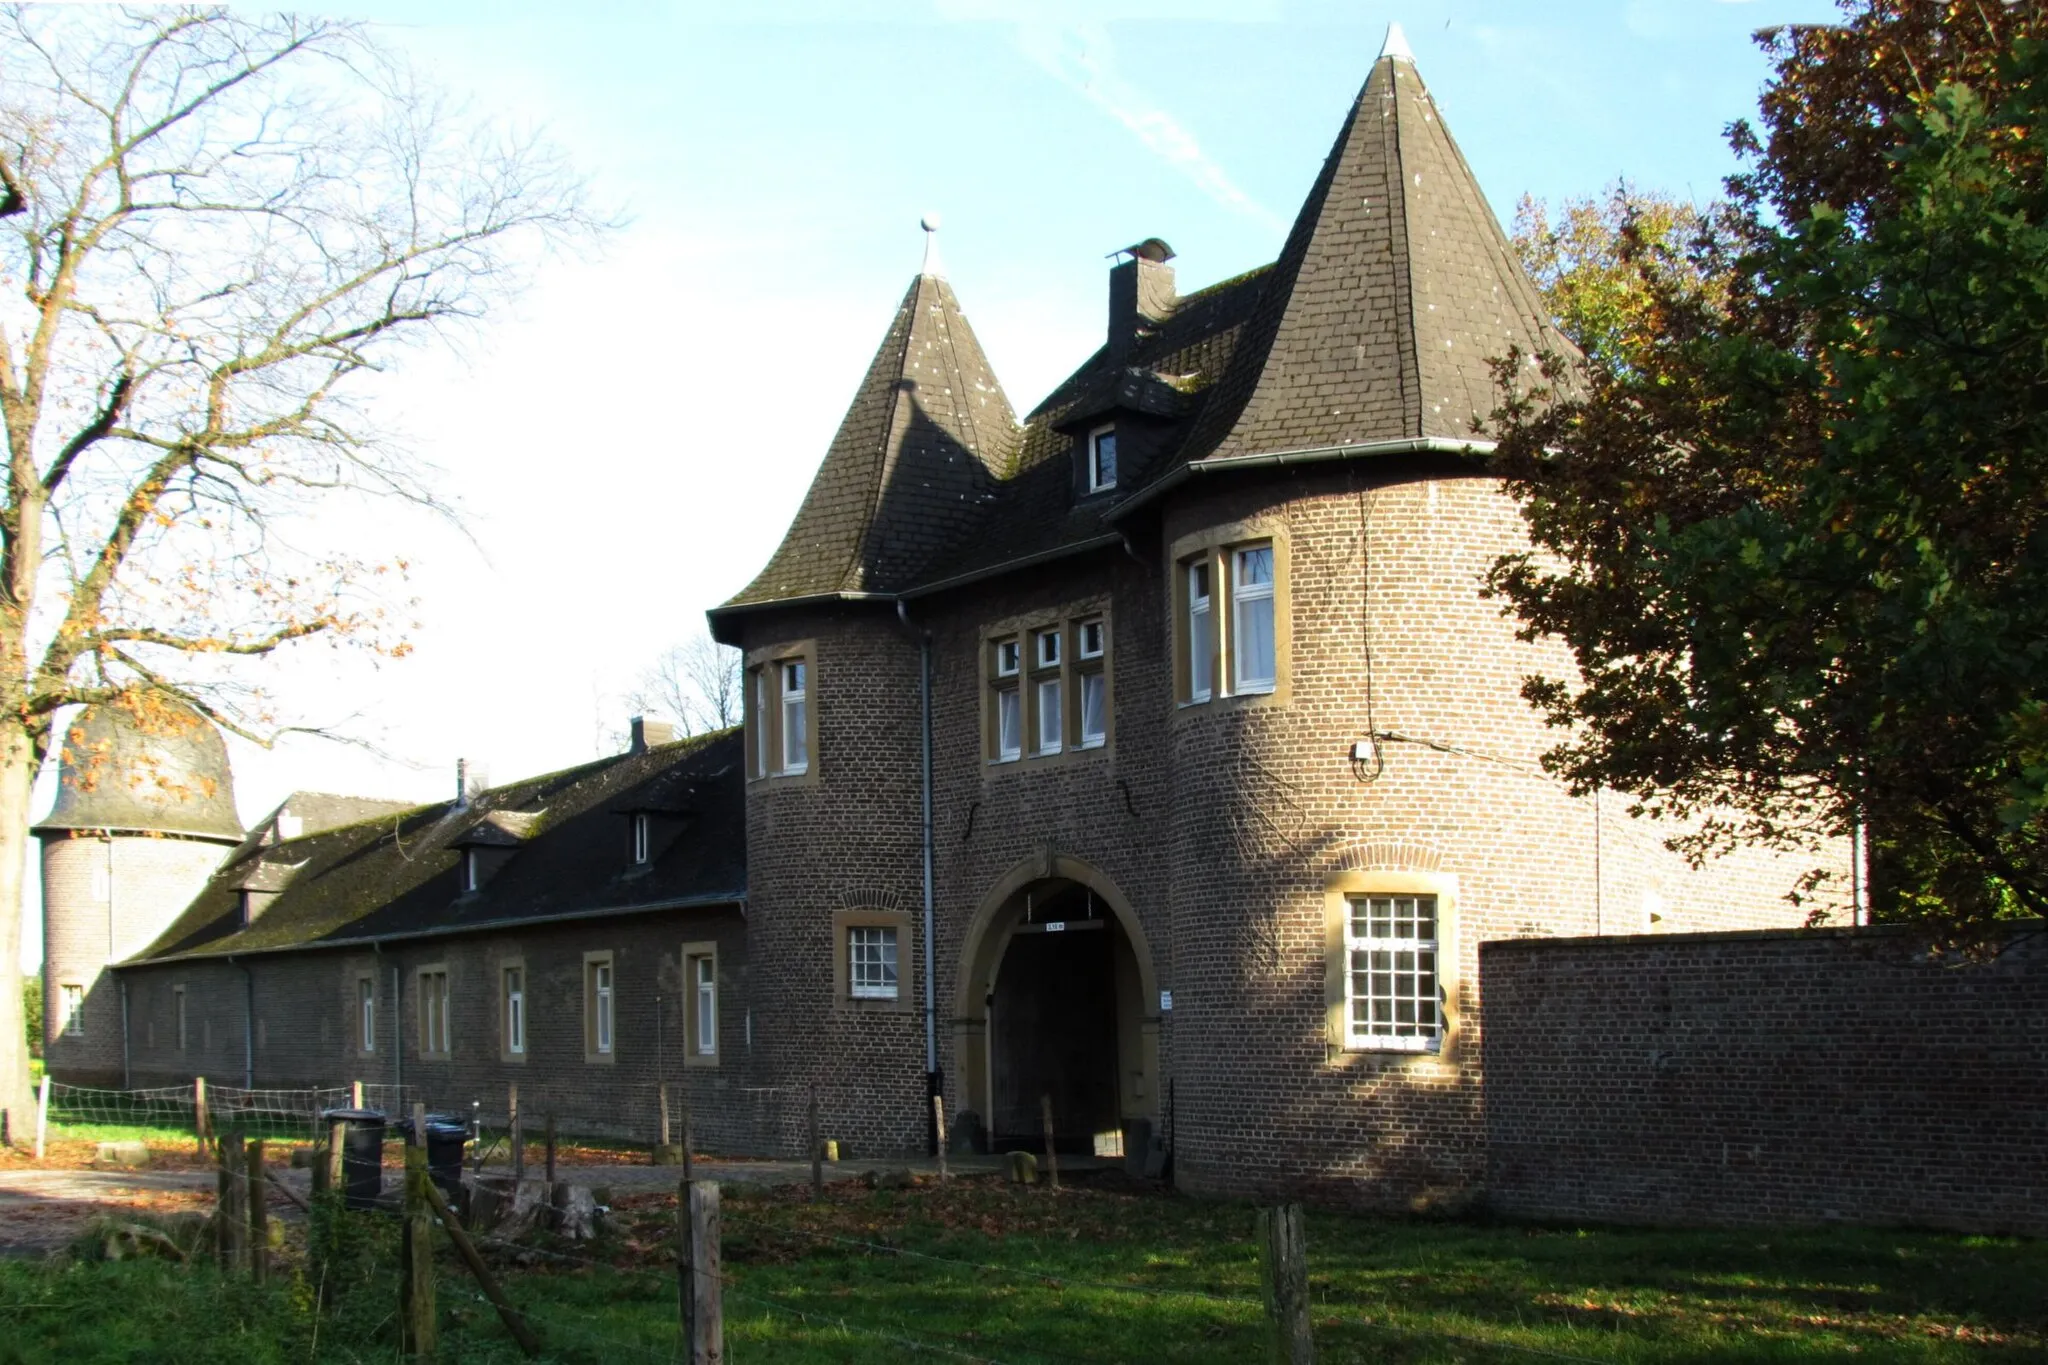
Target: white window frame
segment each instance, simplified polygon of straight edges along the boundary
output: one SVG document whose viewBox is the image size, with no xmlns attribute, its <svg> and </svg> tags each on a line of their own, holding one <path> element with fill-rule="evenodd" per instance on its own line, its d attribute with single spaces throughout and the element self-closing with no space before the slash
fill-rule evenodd
<svg viewBox="0 0 2048 1365">
<path fill-rule="evenodd" d="M 1270 541 L 1230 547 L 1227 556 L 1231 585 L 1231 692 L 1236 695 L 1265 694 L 1276 690 L 1278 670 L 1278 623 L 1276 617 L 1275 580 L 1277 573 L 1277 557 Z M 1266 637 L 1271 651 L 1263 674 L 1248 673 L 1242 624 L 1250 611 L 1263 609 L 1267 622 Z M 1258 554 L 1266 555 L 1266 574 L 1264 583 L 1245 582 L 1244 565 L 1249 557 Z"/>
<path fill-rule="evenodd" d="M 1206 554 L 1184 565 L 1187 599 L 1188 700 L 1192 703 L 1203 703 L 1212 700 L 1217 642 L 1215 626 L 1213 569 L 1211 558 Z M 1198 593 L 1198 586 L 1204 578 L 1209 580 L 1206 588 Z"/>
<path fill-rule="evenodd" d="M 615 1040 L 615 969 L 612 961 L 604 960 L 593 964 L 592 977 L 593 1001 L 593 1044 L 595 1052 L 603 1057 L 613 1055 Z"/>
<path fill-rule="evenodd" d="M 651 860 L 651 827 L 650 816 L 645 812 L 634 812 L 631 818 L 632 828 L 632 863 L 637 866 L 648 864 Z"/>
<path fill-rule="evenodd" d="M 1024 720 L 1021 689 L 1015 685 L 995 689 L 996 762 L 1014 762 L 1021 758 L 1022 752 Z"/>
<path fill-rule="evenodd" d="M 525 969 L 523 964 L 506 964 L 501 967 L 501 985 L 503 998 L 505 1050 L 509 1056 L 522 1057 L 526 1054 L 526 1014 Z"/>
<path fill-rule="evenodd" d="M 85 1033 L 84 1014 L 85 988 L 81 983 L 67 982 L 59 984 L 59 1007 L 63 1023 L 62 1034 L 68 1037 L 82 1037 Z"/>
<path fill-rule="evenodd" d="M 776 663 L 780 713 L 781 775 L 801 775 L 809 770 L 810 738 L 808 720 L 808 698 L 809 664 L 805 659 L 785 659 Z M 792 687 L 792 679 L 798 684 Z"/>
<path fill-rule="evenodd" d="M 716 957 L 709 953 L 696 955 L 692 960 L 693 1006 L 696 1024 L 695 1052 L 700 1057 L 716 1056 L 718 1039 Z"/>
<path fill-rule="evenodd" d="M 1064 691 L 1062 678 L 1056 673 L 1033 681 L 1033 709 L 1037 729 L 1035 755 L 1048 756 L 1059 754 L 1064 748 Z"/>
<path fill-rule="evenodd" d="M 1000 678 L 1017 676 L 1020 672 L 1021 658 L 1021 640 L 1014 636 L 994 641 L 994 675 Z"/>
<path fill-rule="evenodd" d="M 471 894 L 480 890 L 481 881 L 479 851 L 474 847 L 466 847 L 462 850 L 461 871 L 461 889 L 464 894 Z"/>
<path fill-rule="evenodd" d="M 1106 744 L 1108 719 L 1108 696 L 1106 675 L 1100 669 L 1080 674 L 1078 680 L 1080 696 L 1077 712 L 1077 747 L 1083 749 L 1099 748 Z M 1096 726 L 1090 729 L 1089 702 L 1091 692 L 1096 700 Z"/>
<path fill-rule="evenodd" d="M 452 1030 L 449 1016 L 452 999 L 452 989 L 449 971 L 445 965 L 420 968 L 416 973 L 420 1018 L 420 1050 L 423 1057 L 447 1058 L 452 1056 Z"/>
<path fill-rule="evenodd" d="M 1347 1047 L 1356 1051 L 1439 1052 L 1447 1028 L 1442 909 L 1437 895 L 1366 891 L 1346 893 L 1343 932 L 1344 1015 Z M 1395 932 L 1381 934 L 1371 931 L 1382 922 Z M 1426 906 L 1429 934 L 1420 933 Z M 1385 1015 L 1385 1019 L 1360 1018 L 1360 1013 Z M 1397 932 L 1404 922 L 1412 928 L 1406 936 Z M 1371 960 L 1376 954 L 1390 959 L 1383 964 Z M 1367 931 L 1359 931 L 1362 917 Z"/>
<path fill-rule="evenodd" d="M 376 979 L 370 975 L 358 975 L 356 979 L 356 1005 L 357 1051 L 364 1055 L 374 1055 L 376 1048 Z"/>
<path fill-rule="evenodd" d="M 845 951 L 847 955 L 847 989 L 849 997 L 856 1000 L 899 1000 L 901 990 L 901 935 L 894 925 L 850 925 L 845 932 Z M 889 970 L 890 981 L 884 982 L 877 979 L 885 962 Z M 874 969 L 864 974 L 872 979 L 863 980 L 864 968 Z M 863 948 L 872 948 L 872 954 L 864 954 Z"/>
<path fill-rule="evenodd" d="M 1084 661 L 1104 658 L 1106 654 L 1106 622 L 1102 617 L 1084 619 L 1077 623 L 1075 629 L 1077 658 Z M 1093 645 L 1088 644 L 1091 630 L 1095 636 Z"/>
<path fill-rule="evenodd" d="M 1088 489 L 1091 493 L 1109 490 L 1117 487 L 1118 475 L 1117 465 L 1119 453 L 1115 426 L 1106 425 L 1090 431 L 1087 440 L 1087 465 Z M 1110 468 L 1107 479 L 1102 478 L 1101 453 L 1105 437 L 1108 443 Z"/>
<path fill-rule="evenodd" d="M 1062 632 L 1057 627 L 1034 632 L 1034 669 L 1047 669 L 1060 667 L 1062 659 Z"/>
</svg>

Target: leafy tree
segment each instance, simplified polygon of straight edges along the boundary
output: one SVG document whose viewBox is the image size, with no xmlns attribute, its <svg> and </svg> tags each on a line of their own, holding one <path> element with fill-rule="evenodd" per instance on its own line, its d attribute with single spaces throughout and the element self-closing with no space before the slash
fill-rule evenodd
<svg viewBox="0 0 2048 1365">
<path fill-rule="evenodd" d="M 1866 820 L 1893 852 L 1887 912 L 1968 933 L 2013 910 L 2048 913 L 2048 268 L 2048 192 L 2040 163 L 2048 126 L 2048 66 L 2033 7 L 1871 0 L 1846 6 L 1846 27 L 1767 33 L 1778 67 L 1762 103 L 1763 131 L 1733 131 L 1747 168 L 1729 183 L 1734 207 L 1689 249 L 1690 269 L 1717 287 L 1689 291 L 1655 279 L 1630 365 L 1579 370 L 1551 356 L 1548 387 L 1503 391 L 1501 467 L 1523 507 L 1536 551 L 1502 560 L 1491 581 L 1536 633 L 1568 642 L 1582 677 L 1530 679 L 1524 694 L 1570 735 L 1547 760 L 1577 788 L 1618 787 L 1645 809 L 1703 818 L 1687 847 L 1701 857 L 1741 841 L 1802 848 Z"/>
<path fill-rule="evenodd" d="M 21 982 L 25 1036 L 28 1055 L 31 1059 L 40 1058 L 43 1052 L 43 1006 L 41 977 L 37 975 L 23 975 Z"/>
<path fill-rule="evenodd" d="M 480 316 L 550 241 L 592 227 L 577 184 L 546 145 L 462 120 L 350 23 L 193 9 L 111 10 L 0 7 L 0 415 L 8 461 L 0 499 L 0 908 L 0 1017 L 19 1009 L 20 876 L 33 778 L 55 746 L 63 708 L 118 699 L 167 717 L 180 696 L 222 724 L 260 741 L 274 723 L 235 681 L 229 663 L 321 637 L 402 653 L 376 582 L 393 564 L 320 550 L 315 518 L 341 494 L 434 501 L 420 469 L 372 423 L 364 381 L 405 350 Z M 11 1029 L 0 1043 L 0 1106 L 22 1113 L 29 1073 Z"/>
<path fill-rule="evenodd" d="M 1654 287 L 1686 291 L 1708 289 L 1715 283 L 1702 277 L 1687 249 L 1705 225 L 1705 216 L 1688 202 L 1634 187 L 1623 180 L 1603 198 L 1566 199 L 1553 217 L 1546 202 L 1527 195 L 1519 202 L 1510 237 L 1523 266 L 1549 306 L 1555 323 L 1590 363 L 1608 367 L 1626 366 L 1655 312 Z"/>
</svg>

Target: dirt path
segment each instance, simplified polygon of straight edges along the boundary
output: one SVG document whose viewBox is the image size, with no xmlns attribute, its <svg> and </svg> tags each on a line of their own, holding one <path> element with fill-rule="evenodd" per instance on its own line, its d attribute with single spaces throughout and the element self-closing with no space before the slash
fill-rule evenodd
<svg viewBox="0 0 2048 1365">
<path fill-rule="evenodd" d="M 211 1213 L 215 1200 L 216 1176 L 208 1169 L 16 1168 L 0 1170 L 0 1256 L 38 1255 L 67 1246 L 94 1218 L 137 1212 L 159 1215 L 191 1211 Z M 623 1193 L 673 1189 L 682 1175 L 678 1167 L 610 1164 L 595 1166 L 558 1166 L 557 1179 Z M 805 1184 L 811 1179 L 809 1163 L 793 1161 L 697 1161 L 692 1172 L 697 1178 L 724 1183 L 774 1187 Z M 873 1160 L 827 1163 L 826 1180 L 856 1179 L 871 1171 L 908 1168 L 926 1174 L 935 1168 L 929 1161 Z M 273 1173 L 303 1197 L 310 1188 L 310 1172 L 280 1167 Z M 987 1158 L 954 1159 L 954 1170 L 993 1171 L 997 1163 Z M 274 1191 L 270 1203 L 276 1217 L 295 1220 L 299 1211 Z M 388 1187 L 396 1170 L 386 1169 Z"/>
</svg>

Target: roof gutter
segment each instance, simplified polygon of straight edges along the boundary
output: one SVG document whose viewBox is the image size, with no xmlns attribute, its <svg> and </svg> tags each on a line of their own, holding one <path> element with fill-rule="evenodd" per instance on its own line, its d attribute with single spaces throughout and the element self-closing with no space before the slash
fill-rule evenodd
<svg viewBox="0 0 2048 1365">
<path fill-rule="evenodd" d="M 266 947 L 234 948 L 226 952 L 197 951 L 153 957 L 133 958 L 114 965 L 115 969 L 147 967 L 182 962 L 227 959 L 329 949 L 370 947 L 380 949 L 385 944 L 441 938 L 534 925 L 543 925 L 684 909 L 735 906 L 745 913 L 746 895 L 741 890 L 630 905 L 537 916 L 516 916 L 379 935 L 360 935 L 347 938 L 323 939 Z"/>
<path fill-rule="evenodd" d="M 1480 438 L 1412 437 L 1381 441 L 1207 458 L 1178 465 L 1158 480 L 1143 487 L 1110 509 L 1106 519 L 1117 521 L 1182 484 L 1206 474 L 1408 454 L 1442 454 L 1476 456 L 1491 453 L 1498 443 Z"/>
<path fill-rule="evenodd" d="M 999 563 L 907 590 L 901 596 L 906 599 L 915 599 L 1044 563 L 1118 545 L 1123 540 L 1119 533 L 1107 533 Z"/>
<path fill-rule="evenodd" d="M 708 609 L 705 614 L 715 639 L 720 622 L 727 618 L 768 611 L 795 607 L 858 603 L 894 603 L 897 599 L 897 594 L 857 591 L 837 591 L 784 598 L 767 599 L 741 603 L 729 603 Z"/>
</svg>

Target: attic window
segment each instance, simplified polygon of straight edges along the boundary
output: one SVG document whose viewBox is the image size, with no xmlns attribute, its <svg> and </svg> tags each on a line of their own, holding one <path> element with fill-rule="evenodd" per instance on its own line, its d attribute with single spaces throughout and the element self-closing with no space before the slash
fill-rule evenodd
<svg viewBox="0 0 2048 1365">
<path fill-rule="evenodd" d="M 649 814 L 643 812 L 635 812 L 632 818 L 632 862 L 636 865 L 645 865 L 650 861 L 651 839 Z"/>
<path fill-rule="evenodd" d="M 1087 463 L 1087 485 L 1090 494 L 1111 489 L 1117 485 L 1117 436 L 1113 426 L 1105 426 L 1092 431 L 1088 438 Z"/>
<path fill-rule="evenodd" d="M 462 850 L 461 873 L 461 891 L 466 894 L 477 892 L 481 886 L 480 852 L 474 847 Z"/>
</svg>

